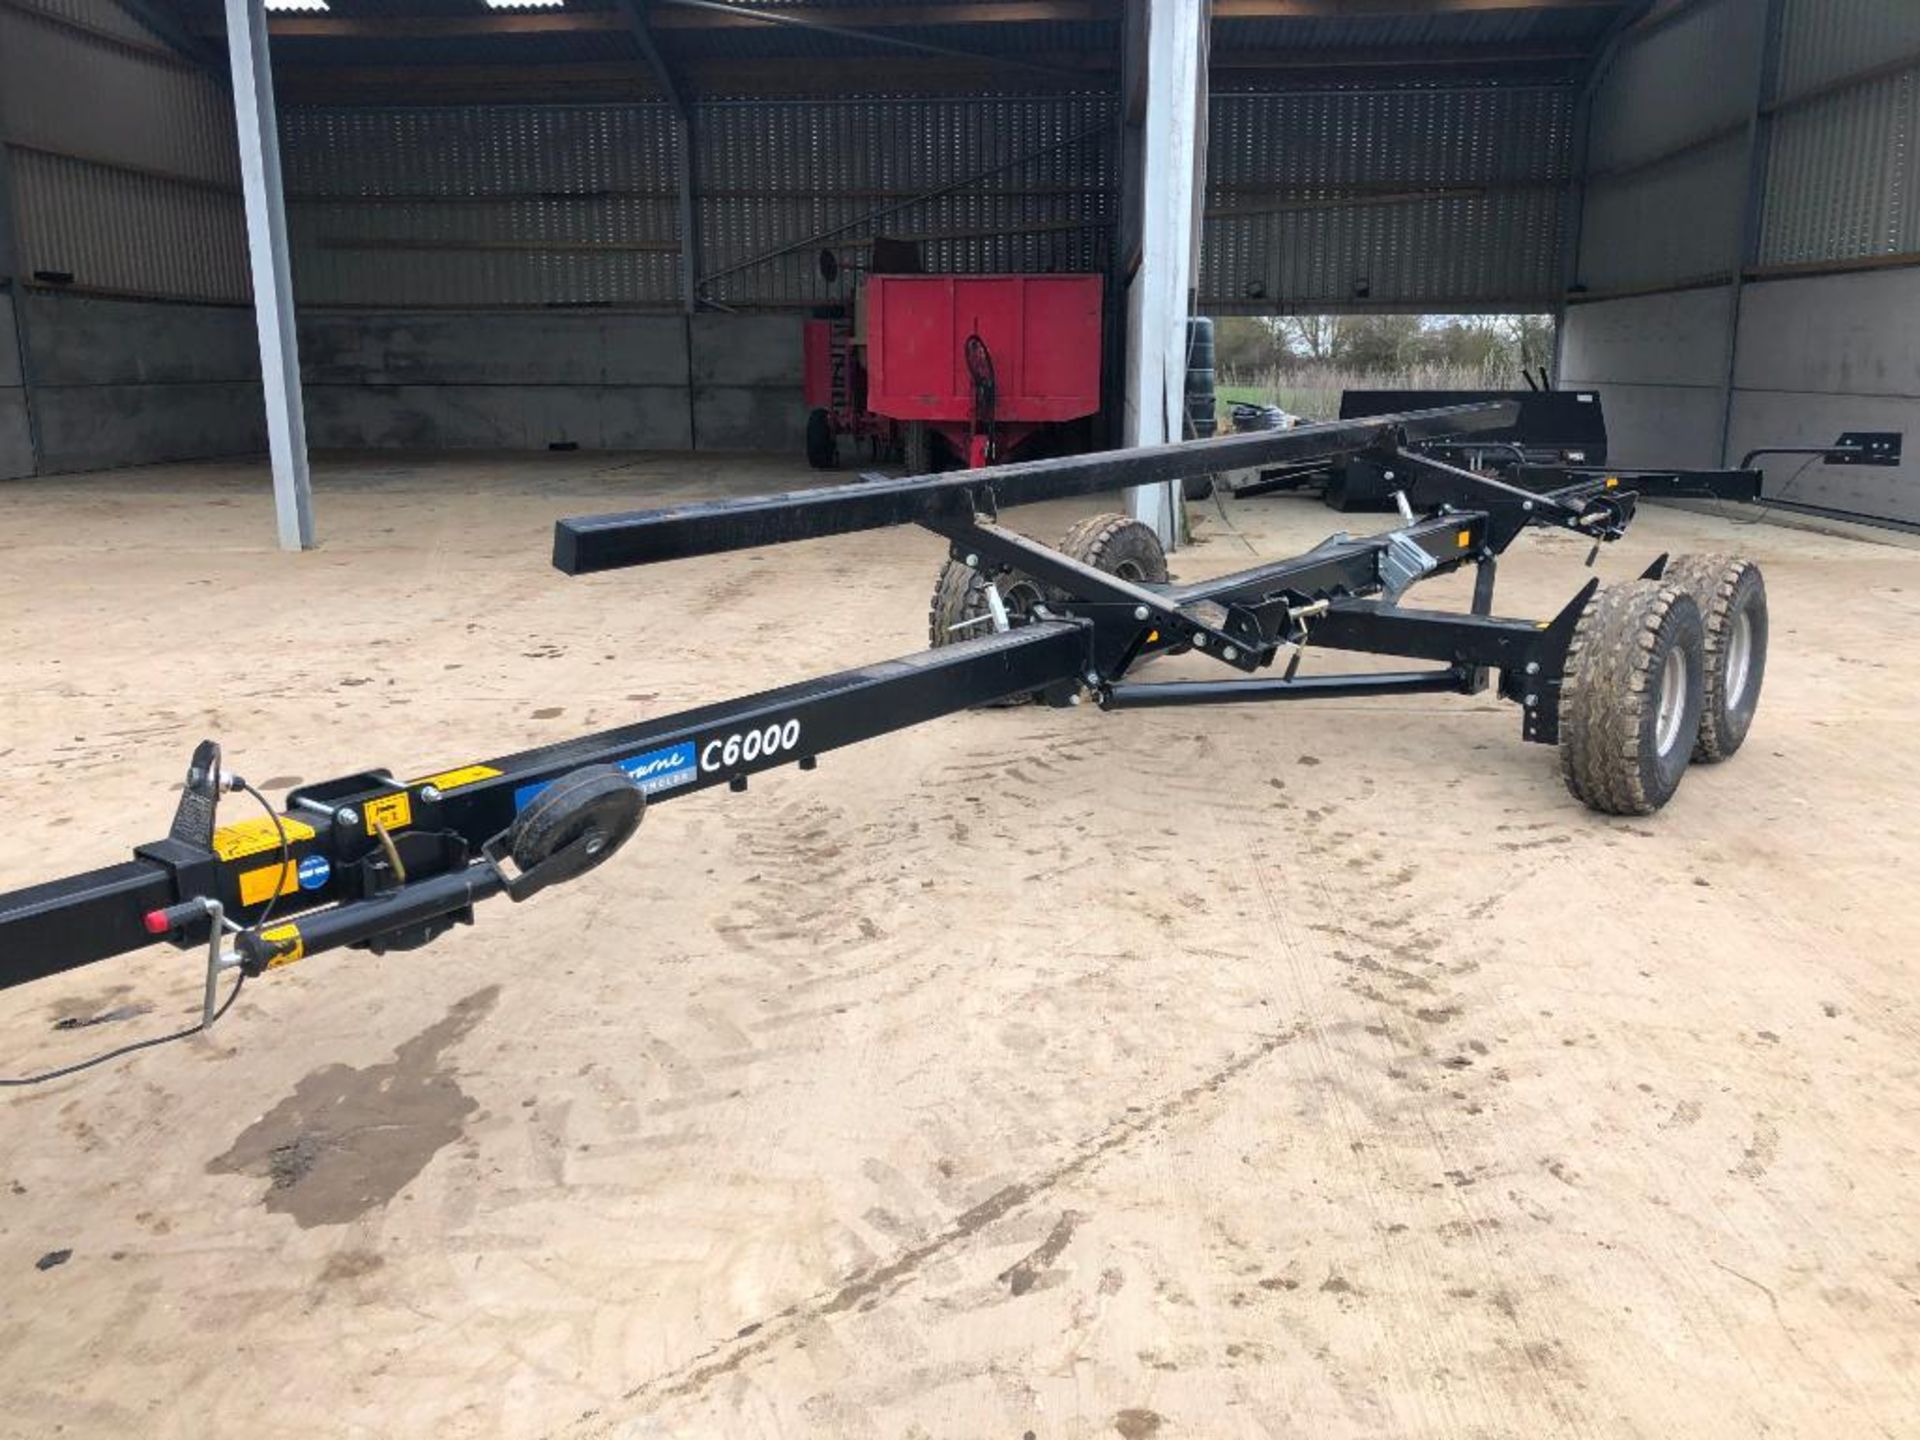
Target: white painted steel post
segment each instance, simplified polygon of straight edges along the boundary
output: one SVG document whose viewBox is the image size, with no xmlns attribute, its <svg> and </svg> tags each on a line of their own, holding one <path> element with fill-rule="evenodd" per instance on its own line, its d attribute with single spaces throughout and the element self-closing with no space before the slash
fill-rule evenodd
<svg viewBox="0 0 1920 1440">
<path fill-rule="evenodd" d="M 1181 440 L 1184 432 L 1187 315 L 1193 275 L 1198 144 L 1204 117 L 1204 74 L 1201 68 L 1208 6 L 1203 0 L 1148 0 L 1146 104 L 1140 184 L 1142 199 L 1140 263 L 1127 294 L 1127 357 L 1123 439 L 1131 447 Z M 1170 550 L 1174 545 L 1179 498 L 1172 483 L 1128 489 L 1127 513 L 1151 525 Z"/>
<path fill-rule="evenodd" d="M 311 549 L 316 545 L 274 98 L 264 0 L 224 0 L 238 144 L 245 204 L 251 273 L 280 547 L 289 550 Z"/>
</svg>

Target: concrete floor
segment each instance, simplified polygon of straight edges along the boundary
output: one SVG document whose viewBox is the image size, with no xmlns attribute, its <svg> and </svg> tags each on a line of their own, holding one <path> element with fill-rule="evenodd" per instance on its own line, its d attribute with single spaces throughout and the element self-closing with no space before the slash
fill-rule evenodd
<svg viewBox="0 0 1920 1440">
<path fill-rule="evenodd" d="M 1695 770 L 1659 817 L 1610 820 L 1580 810 L 1510 709 L 1484 697 L 1240 711 L 968 714 L 661 810 L 607 870 L 406 956 L 323 956 L 252 985 L 214 1035 L 0 1100 L 0 1431 L 15 1435 L 1175 1437 L 1899 1436 L 1920 1433 L 1920 1006 L 1914 987 L 1920 896 L 1920 553 L 1664 510 L 1603 558 L 1603 575 L 1635 574 L 1655 551 L 1741 547 L 1767 565 L 1775 647 L 1752 740 L 1730 765 Z M 319 553 L 279 555 L 256 466 L 177 466 L 0 488 L 0 887 L 110 862 L 164 829 L 189 746 L 205 734 L 272 790 L 377 764 L 411 775 L 919 646 L 938 541 L 904 530 L 571 581 L 546 567 L 551 519 L 635 501 L 781 487 L 801 477 L 774 462 L 571 456 L 322 464 Z M 197 1003 L 194 961 L 161 949 L 0 995 L 0 1048 L 15 1075 L 185 1021 Z M 1192 577 L 1300 547 L 1331 527 L 1319 506 L 1269 498 L 1214 512 L 1176 570 Z M 1504 566 L 1502 612 L 1550 615 L 1583 578 L 1577 541 L 1534 536 Z M 1049 537 L 1087 507 L 1013 512 Z M 1459 578 L 1424 588 L 1423 603 L 1464 602 Z M 54 1021 L 131 1010 L 133 1017 L 61 1032 Z"/>
</svg>

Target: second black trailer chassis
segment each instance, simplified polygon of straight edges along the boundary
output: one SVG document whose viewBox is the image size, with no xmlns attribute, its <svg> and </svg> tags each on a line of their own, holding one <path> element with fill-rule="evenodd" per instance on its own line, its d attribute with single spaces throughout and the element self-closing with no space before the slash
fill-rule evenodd
<svg viewBox="0 0 1920 1440">
<path fill-rule="evenodd" d="M 405 780 L 378 768 L 293 790 L 280 808 L 226 823 L 220 797 L 244 785 L 209 741 L 195 753 L 171 832 L 105 868 L 0 895 L 0 987 L 21 984 L 164 941 L 206 950 L 210 1015 L 214 976 L 230 967 L 254 974 L 346 945 L 381 951 L 414 948 L 473 918 L 478 904 L 502 893 L 518 901 L 600 865 L 633 835 L 646 808 L 721 787 L 742 792 L 757 772 L 815 761 L 842 747 L 975 706 L 1020 699 L 1110 709 L 1492 690 L 1519 707 L 1524 740 L 1559 746 L 1568 787 L 1595 809 L 1640 814 L 1664 804 L 1690 757 L 1718 758 L 1737 746 L 1757 695 L 1765 648 L 1765 599 L 1753 566 L 1722 556 L 1656 563 L 1642 578 L 1603 591 L 1590 579 L 1555 616 L 1511 618 L 1492 613 L 1497 559 L 1527 527 L 1555 527 L 1598 545 L 1619 537 L 1634 518 L 1636 495 L 1608 476 L 1536 493 L 1419 454 L 1420 442 L 1510 422 L 1505 406 L 1476 405 L 939 476 L 882 478 L 791 494 L 565 520 L 556 526 L 555 566 L 572 575 L 909 522 L 943 536 L 951 556 L 942 584 L 971 605 L 921 652 L 521 752 L 465 761 Z M 1363 454 L 1405 476 L 1399 526 L 1368 536 L 1335 535 L 1305 553 L 1203 581 L 1169 584 L 1152 535 L 1119 515 L 1048 548 L 998 523 L 1003 507 L 1246 466 Z M 1402 606 L 1412 585 L 1468 566 L 1477 570 L 1470 609 L 1455 613 Z M 1336 675 L 1297 673 L 1305 647 L 1406 657 L 1412 668 Z M 1142 662 L 1172 652 L 1208 656 L 1229 672 L 1221 680 L 1137 680 Z"/>
</svg>

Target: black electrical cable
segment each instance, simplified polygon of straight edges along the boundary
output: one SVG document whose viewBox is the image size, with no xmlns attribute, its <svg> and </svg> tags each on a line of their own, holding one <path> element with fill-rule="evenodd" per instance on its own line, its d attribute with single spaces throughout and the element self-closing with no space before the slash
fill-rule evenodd
<svg viewBox="0 0 1920 1440">
<path fill-rule="evenodd" d="M 1758 500 L 1759 509 L 1757 514 L 1744 518 L 1726 511 L 1725 501 L 1717 501 L 1721 518 L 1734 525 L 1752 525 L 1764 522 L 1770 514 L 1773 502 L 1787 501 L 1789 493 L 1799 481 L 1809 467 L 1826 458 L 1824 453 L 1808 456 L 1780 488 L 1779 492 L 1768 499 Z"/>
<path fill-rule="evenodd" d="M 247 979 L 246 972 L 240 971 L 229 994 L 209 1018 L 181 1030 L 136 1041 L 76 1063 L 38 1074 L 24 1077 L 0 1077 L 0 1088 L 32 1086 L 70 1076 L 137 1052 L 194 1036 L 208 1029 L 225 1015 L 237 999 Z M 290 843 L 283 820 L 261 793 L 250 783 L 235 776 L 238 786 L 259 803 L 273 822 L 278 837 L 281 866 L 274 891 L 261 915 L 250 929 L 257 930 L 267 922 L 284 887 L 287 872 L 291 866 Z"/>
<path fill-rule="evenodd" d="M 247 978 L 242 970 L 227 997 L 216 1010 L 210 1020 L 178 1031 L 137 1041 L 61 1068 L 26 1077 L 0 1077 L 0 1087 L 20 1087 L 40 1084 L 75 1074 L 136 1052 L 193 1036 L 200 1033 L 222 1017 L 236 1000 Z"/>
<path fill-rule="evenodd" d="M 290 842 L 282 819 L 262 793 L 244 778 L 234 776 L 233 781 L 258 803 L 274 825 L 278 838 L 281 863 L 274 888 L 263 911 L 250 928 L 256 932 L 264 927 L 270 918 L 279 898 L 285 889 L 289 870 L 292 864 L 290 856 Z"/>
</svg>

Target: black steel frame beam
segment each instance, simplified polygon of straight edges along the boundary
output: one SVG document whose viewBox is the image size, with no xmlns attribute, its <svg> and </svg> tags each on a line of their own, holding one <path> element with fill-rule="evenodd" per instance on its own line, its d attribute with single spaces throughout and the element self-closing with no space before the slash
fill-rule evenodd
<svg viewBox="0 0 1920 1440">
<path fill-rule="evenodd" d="M 1066 597 L 1059 602 L 1061 613 L 1120 622 L 1096 627 L 1096 672 L 1117 672 L 1146 646 L 1145 634 L 1156 632 L 1155 651 L 1191 645 L 1204 649 L 1211 643 L 1217 659 L 1247 671 L 1261 664 L 1263 636 L 1255 616 L 1237 608 L 1221 610 L 1222 624 L 1211 623 L 1214 617 L 1184 612 L 1164 598 L 1165 587 L 1140 585 L 1105 572 L 1014 532 L 976 521 L 961 523 L 925 522 L 927 528 L 950 539 L 953 556 L 971 568 L 984 568 L 990 573 L 1000 564 L 1015 569 Z"/>
<path fill-rule="evenodd" d="M 1348 453 L 1403 440 L 1418 440 L 1512 425 L 1518 408 L 1509 402 L 1493 402 L 1147 447 L 1033 461 L 935 476 L 869 477 L 854 483 L 768 496 L 565 519 L 555 525 L 554 565 L 567 574 L 580 574 L 929 520 L 956 521 L 1003 507 L 1180 480 L 1196 475 Z"/>
<path fill-rule="evenodd" d="M 1511 470 L 1513 481 L 1521 487 L 1573 494 L 1600 494 L 1618 490 L 1649 498 L 1713 498 L 1749 502 L 1759 499 L 1763 477 L 1761 470 L 1747 468 L 1702 470 L 1670 469 L 1632 469 L 1524 464 Z"/>
<path fill-rule="evenodd" d="M 1286 633 L 1272 628 L 1273 612 L 1305 601 L 1374 592 L 1380 588 L 1380 557 L 1390 534 L 1414 545 L 1434 559 L 1436 575 L 1482 557 L 1488 542 L 1488 516 L 1482 512 L 1462 511 L 1417 521 L 1392 532 L 1356 538 L 1336 537 L 1300 556 L 1197 583 L 1167 587 L 1162 598 L 1176 604 L 1209 601 L 1224 605 L 1243 605 L 1262 615 L 1268 636 Z"/>
<path fill-rule="evenodd" d="M 1495 557 L 1526 523 L 1583 524 L 1593 503 L 1582 485 L 1540 495 L 1386 449 L 1375 457 L 1417 467 L 1414 486 L 1480 505 L 1440 512 L 1378 536 L 1333 538 L 1305 554 L 1189 585 L 1134 586 L 980 520 L 981 508 L 1187 474 L 1249 451 L 1286 453 L 1294 431 L 904 482 L 880 482 L 757 501 L 617 518 L 612 530 L 649 559 L 917 519 L 990 574 L 1007 565 L 1035 574 L 1058 598 L 1027 623 L 991 635 L 403 782 L 380 770 L 298 789 L 287 798 L 285 858 L 276 832 L 255 820 L 194 842 L 179 834 L 138 849 L 136 860 L 0 897 L 0 987 L 28 981 L 148 944 L 143 916 L 199 897 L 217 901 L 241 924 L 257 920 L 269 899 L 288 919 L 244 942 L 254 960 L 344 943 L 382 943 L 383 925 L 414 927 L 403 943 L 421 943 L 488 895 L 513 888 L 492 860 L 475 860 L 550 783 L 589 767 L 615 765 L 657 804 L 789 763 L 809 768 L 819 754 L 998 699 L 1038 692 L 1056 705 L 1077 698 L 1082 683 L 1111 708 L 1478 690 L 1487 668 L 1500 667 L 1502 694 L 1523 704 L 1525 739 L 1550 742 L 1557 737 L 1557 689 L 1572 628 L 1596 581 L 1547 624 L 1488 616 Z M 1324 647 L 1442 660 L 1445 670 L 1135 686 L 1123 678 L 1141 655 L 1193 647 L 1246 670 L 1271 663 L 1280 642 L 1307 640 Z M 1407 428 L 1508 423 L 1499 405 L 1317 428 L 1307 452 L 1409 439 Z M 1470 562 L 1481 566 L 1471 615 L 1403 610 L 1376 597 Z M 769 528 L 748 541 L 712 532 L 757 504 L 772 506 Z"/>
<path fill-rule="evenodd" d="M 1104 690 L 1099 701 L 1104 710 L 1334 698 L 1379 698 L 1388 695 L 1422 693 L 1463 693 L 1471 688 L 1471 676 L 1457 668 L 1437 670 L 1223 681 L 1178 681 L 1116 685 Z"/>
<path fill-rule="evenodd" d="M 1535 648 L 1542 631 L 1538 621 L 1451 612 L 1405 609 L 1375 600 L 1349 600 L 1336 603 L 1310 623 L 1310 642 L 1314 647 L 1448 662 L 1463 665 L 1494 668 L 1523 667 Z"/>
<path fill-rule="evenodd" d="M 1085 622 L 1057 621 L 1033 625 L 475 764 L 402 784 L 379 772 L 294 792 L 287 813 L 293 870 L 315 855 L 325 861 L 325 881 L 281 895 L 274 913 L 292 918 L 319 905 L 367 899 L 355 889 L 362 863 L 380 854 L 376 817 L 394 833 L 454 833 L 473 851 L 508 827 L 540 787 L 585 766 L 615 764 L 626 770 L 656 804 L 724 784 L 742 788 L 751 774 L 793 763 L 809 766 L 821 754 L 982 704 L 1037 690 L 1081 674 L 1089 651 Z M 178 869 L 155 860 L 139 860 L 0 896 L 0 989 L 152 944 L 140 921 L 147 912 L 192 898 L 176 884 Z M 276 842 L 227 858 L 202 852 L 193 857 L 231 917 L 246 920 L 259 915 L 283 869 Z"/>
</svg>

